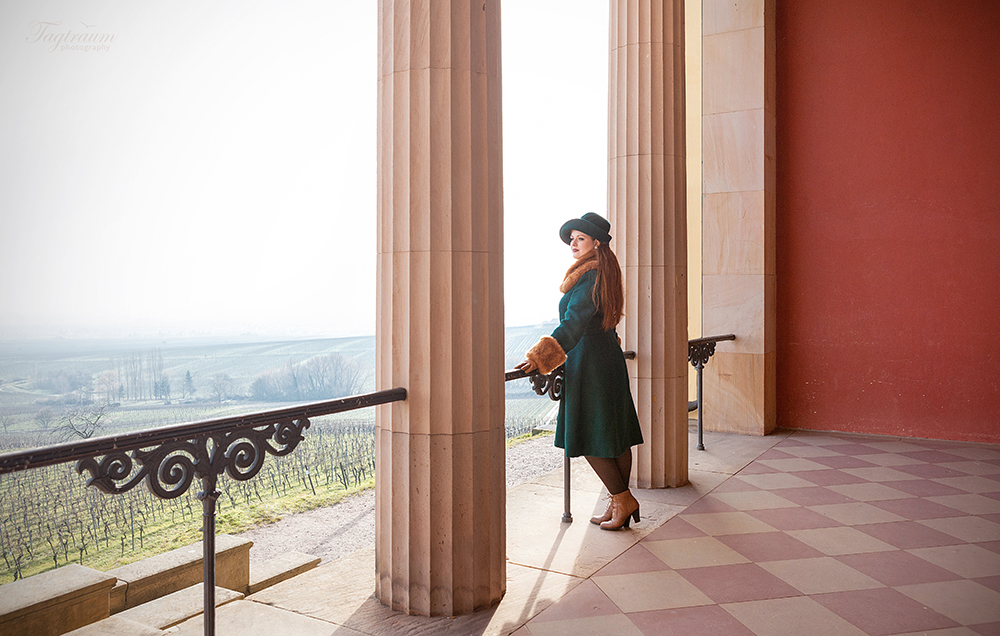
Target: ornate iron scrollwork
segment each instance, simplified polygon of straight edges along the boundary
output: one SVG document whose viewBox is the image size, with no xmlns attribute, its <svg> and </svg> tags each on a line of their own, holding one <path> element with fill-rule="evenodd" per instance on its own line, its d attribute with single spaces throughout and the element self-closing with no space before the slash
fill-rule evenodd
<svg viewBox="0 0 1000 636">
<path fill-rule="evenodd" d="M 689 345 L 688 360 L 695 368 L 700 370 L 704 367 L 715 352 L 717 342 L 711 341 L 709 342 L 703 342 Z"/>
<path fill-rule="evenodd" d="M 548 374 L 532 373 L 529 378 L 532 388 L 537 395 L 543 395 L 548 394 L 551 400 L 556 401 L 561 400 L 564 381 L 564 366 L 559 366 Z"/>
<path fill-rule="evenodd" d="M 125 452 L 110 452 L 98 461 L 94 457 L 81 460 L 77 463 L 77 473 L 90 472 L 87 483 L 110 495 L 126 492 L 145 480 L 150 491 L 159 498 L 168 499 L 175 498 L 187 492 L 196 477 L 213 480 L 224 472 L 232 479 L 242 481 L 252 479 L 261 469 L 266 455 L 283 456 L 292 452 L 303 438 L 303 431 L 311 425 L 306 417 L 296 420 L 288 420 L 259 427 L 232 430 L 221 434 L 208 434 L 189 440 L 178 440 L 166 442 L 152 449 L 134 450 L 131 455 Z"/>
</svg>

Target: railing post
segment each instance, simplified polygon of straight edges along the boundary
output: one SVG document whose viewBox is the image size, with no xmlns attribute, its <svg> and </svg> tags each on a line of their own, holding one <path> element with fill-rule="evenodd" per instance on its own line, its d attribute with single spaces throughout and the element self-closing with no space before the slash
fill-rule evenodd
<svg viewBox="0 0 1000 636">
<path fill-rule="evenodd" d="M 562 519 L 562 522 L 567 523 L 572 523 L 573 520 L 571 512 L 571 497 L 570 493 L 571 487 L 571 463 L 569 457 L 564 455 L 564 511 Z"/>
<path fill-rule="evenodd" d="M 698 440 L 696 449 L 704 452 L 705 448 L 703 441 L 703 410 L 702 406 L 703 402 L 703 375 L 704 363 L 699 362 L 695 364 L 696 372 L 696 397 L 698 406 L 697 425 L 697 432 Z"/>
<path fill-rule="evenodd" d="M 203 505 L 203 560 L 204 636 L 215 636 L 215 605 L 214 601 L 215 575 L 215 525 L 216 503 L 221 493 L 216 486 L 216 475 L 212 473 L 202 478 L 203 490 L 196 495 Z"/>
</svg>

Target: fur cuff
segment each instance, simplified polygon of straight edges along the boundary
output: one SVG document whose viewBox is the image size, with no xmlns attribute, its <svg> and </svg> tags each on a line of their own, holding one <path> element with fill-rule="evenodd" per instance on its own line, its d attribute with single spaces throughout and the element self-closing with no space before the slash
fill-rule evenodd
<svg viewBox="0 0 1000 636">
<path fill-rule="evenodd" d="M 536 365 L 540 374 L 547 374 L 559 366 L 568 358 L 556 339 L 550 336 L 543 336 L 526 354 L 527 359 Z"/>
</svg>

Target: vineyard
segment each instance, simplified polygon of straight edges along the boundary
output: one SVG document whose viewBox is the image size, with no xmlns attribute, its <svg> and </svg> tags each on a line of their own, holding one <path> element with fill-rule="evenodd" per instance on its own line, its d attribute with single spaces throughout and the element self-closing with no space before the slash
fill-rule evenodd
<svg viewBox="0 0 1000 636">
<path fill-rule="evenodd" d="M 103 571 L 200 540 L 202 505 L 196 498 L 198 482 L 185 494 L 173 500 L 158 500 L 142 485 L 120 495 L 109 496 L 85 485 L 85 476 L 78 475 L 71 463 L 0 476 L 0 584 L 74 562 Z M 297 449 L 286 457 L 267 456 L 260 474 L 245 483 L 220 476 L 221 496 L 217 503 L 217 532 L 234 533 L 279 520 L 283 515 L 330 505 L 359 490 L 374 485 L 374 410 L 362 410 L 314 419 Z M 0 361 L 0 390 L 3 430 L 0 434 L 0 451 L 47 445 L 57 441 L 58 423 L 72 410 L 69 406 L 51 407 L 61 398 L 50 391 L 40 391 L 30 378 L 39 376 L 38 367 L 45 367 L 46 377 L 60 377 L 47 371 L 67 361 L 44 358 L 33 362 L 34 372 L 25 369 L 25 362 L 7 358 Z M 93 432 L 103 435 L 284 407 L 286 405 L 254 402 L 245 394 L 236 399 L 200 399 L 169 403 L 146 394 L 145 399 L 128 401 L 107 409 L 106 401 L 96 400 L 107 411 Z M 533 394 L 524 380 L 507 384 L 506 434 L 509 439 L 529 433 L 554 418 L 553 401 Z M 213 356 L 184 350 L 185 360 L 166 352 L 161 363 L 167 368 L 195 367 L 197 375 L 204 377 L 205 369 L 229 369 L 233 376 L 245 380 L 268 369 L 280 368 L 274 356 L 263 362 L 247 359 L 245 350 L 235 357 L 246 371 L 226 366 Z M 102 373 L 98 356 L 77 361 L 83 375 Z M 37 415 L 46 408 L 63 414 L 46 419 Z M 312 345 L 311 355 L 329 355 L 328 350 Z M 283 353 L 304 345 L 285 345 Z M 258 347 L 269 351 L 278 347 Z"/>
<path fill-rule="evenodd" d="M 4 559 L 0 576 L 4 582 L 73 562 L 105 570 L 200 540 L 201 504 L 196 499 L 197 481 L 188 493 L 170 501 L 156 498 L 142 485 L 120 495 L 110 496 L 85 486 L 85 478 L 65 464 L 0 477 L 0 548 Z M 370 486 L 374 475 L 374 418 L 355 417 L 350 419 L 329 417 L 314 419 L 297 451 L 283 458 L 269 456 L 257 477 L 245 483 L 220 477 L 217 531 L 235 533 L 260 524 L 276 521 L 284 514 L 337 503 L 344 495 Z"/>
<path fill-rule="evenodd" d="M 120 495 L 110 496 L 85 486 L 84 476 L 78 475 L 71 465 L 58 465 L 0 477 L 0 550 L 3 554 L 0 581 L 7 582 L 70 563 L 79 563 L 98 570 L 106 570 L 200 540 L 201 504 L 194 496 L 198 482 L 184 495 L 172 500 L 157 499 L 142 485 Z M 278 520 L 284 515 L 330 505 L 352 493 L 373 486 L 375 466 L 374 449 L 375 426 L 373 413 L 366 418 L 359 412 L 313 419 L 304 439 L 291 455 L 279 457 L 268 456 L 259 475 L 245 483 L 220 476 L 217 525 L 218 532 L 235 533 Z M 520 414 L 507 416 L 507 438 L 528 434 L 544 418 L 530 415 L 532 401 L 536 412 L 550 410 L 552 405 L 541 398 L 527 399 L 516 404 Z"/>
</svg>

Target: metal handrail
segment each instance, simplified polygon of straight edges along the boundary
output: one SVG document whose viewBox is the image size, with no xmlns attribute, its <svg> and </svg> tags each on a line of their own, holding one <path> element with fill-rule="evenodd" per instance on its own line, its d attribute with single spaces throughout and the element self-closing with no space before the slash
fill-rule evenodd
<svg viewBox="0 0 1000 636">
<path fill-rule="evenodd" d="M 348 411 L 406 399 L 406 390 L 402 388 L 373 392 L 328 401 L 305 404 L 278 410 L 259 412 L 238 416 L 165 426 L 154 429 L 118 435 L 105 436 L 0 454 L 0 475 L 20 471 L 95 457 L 114 452 L 124 452 L 141 449 L 164 443 L 222 434 L 236 430 L 259 427 L 275 422 L 300 420 Z"/>
<path fill-rule="evenodd" d="M 727 334 L 725 335 L 704 337 L 696 339 L 692 339 L 688 341 L 689 349 L 689 355 L 691 349 L 705 345 L 725 341 L 731 341 L 736 339 L 735 334 Z"/>
<path fill-rule="evenodd" d="M 109 494 L 118 494 L 128 491 L 143 481 L 154 495 L 162 499 L 175 498 L 188 491 L 195 477 L 201 478 L 202 490 L 196 495 L 203 505 L 202 543 L 203 547 L 204 635 L 215 635 L 215 504 L 221 492 L 217 487 L 217 479 L 224 472 L 232 479 L 243 481 L 253 478 L 261 469 L 266 455 L 284 456 L 292 453 L 303 438 L 304 430 L 310 426 L 309 418 L 329 415 L 406 399 L 406 389 L 395 389 L 239 416 L 162 427 L 151 430 L 89 439 L 4 454 L 0 454 L 0 475 L 77 460 L 77 472 L 90 472 L 87 484 Z"/>
</svg>

